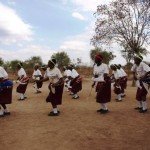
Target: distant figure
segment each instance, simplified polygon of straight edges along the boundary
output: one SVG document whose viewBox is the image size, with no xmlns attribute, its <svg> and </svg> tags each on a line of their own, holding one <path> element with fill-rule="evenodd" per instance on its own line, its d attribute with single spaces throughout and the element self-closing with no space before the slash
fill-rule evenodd
<svg viewBox="0 0 150 150">
<path fill-rule="evenodd" d="M 139 55 L 136 55 L 134 58 L 134 64 L 132 68 L 131 69 L 131 70 L 133 73 L 134 80 L 136 81 L 137 91 L 136 95 L 136 99 L 138 102 L 138 107 L 134 108 L 137 110 L 139 110 L 140 113 L 144 113 L 147 112 L 147 104 L 146 100 L 147 94 L 148 93 L 144 86 L 143 87 L 143 82 L 141 82 L 145 80 L 149 77 L 147 76 L 150 76 L 150 67 L 146 64 L 143 62 L 142 63 L 143 57 Z"/>
<path fill-rule="evenodd" d="M 72 74 L 68 75 L 68 79 L 71 80 L 70 85 L 71 88 L 70 89 L 73 97 L 71 98 L 74 99 L 79 99 L 78 92 L 82 90 L 82 79 L 78 72 L 76 71 L 73 65 L 69 65 L 68 68 L 71 72 L 70 73 Z"/>
<path fill-rule="evenodd" d="M 97 92 L 96 99 L 97 103 L 100 103 L 101 107 L 97 112 L 102 113 L 100 114 L 105 114 L 109 112 L 107 107 L 107 103 L 111 101 L 111 80 L 109 76 L 108 77 L 109 73 L 109 70 L 108 65 L 104 64 L 106 63 L 102 63 L 103 61 L 103 56 L 102 58 L 101 54 L 97 54 L 95 57 L 95 64 L 93 70 L 93 79 L 92 77 L 93 82 L 92 87 L 95 87 L 96 89 L 96 94 Z"/>
<path fill-rule="evenodd" d="M 121 82 L 122 74 L 120 70 L 116 68 L 118 67 L 115 65 L 111 65 L 110 67 L 113 72 L 112 72 L 114 79 L 115 83 L 114 84 L 114 93 L 117 95 L 116 100 L 117 102 L 121 102 L 122 100 L 122 93 Z"/>
<path fill-rule="evenodd" d="M 62 103 L 62 97 L 64 85 L 63 77 L 60 71 L 55 65 L 56 64 L 54 60 L 49 60 L 48 65 L 48 67 L 45 73 L 44 79 L 41 81 L 45 82 L 43 81 L 48 81 L 49 79 L 49 89 L 50 91 L 48 97 L 47 96 L 46 101 L 51 103 L 52 105 L 53 110 L 47 115 L 52 116 L 57 116 L 61 113 L 60 112 L 58 109 L 58 105 L 61 105 Z"/>
<path fill-rule="evenodd" d="M 29 78 L 27 76 L 25 71 L 22 66 L 22 63 L 18 63 L 17 67 L 18 73 L 18 77 L 17 81 L 19 84 L 16 91 L 20 94 L 20 98 L 17 100 L 25 100 L 27 98 L 25 94 L 29 80 Z"/>
<path fill-rule="evenodd" d="M 41 93 L 41 91 L 39 90 L 42 86 L 43 84 L 42 80 L 41 82 L 36 82 L 42 79 L 43 78 L 42 75 L 41 71 L 39 70 L 39 66 L 37 63 L 34 67 L 34 71 L 32 77 L 33 78 L 35 83 L 34 86 L 34 87 L 36 91 L 36 93 Z"/>
<path fill-rule="evenodd" d="M 121 97 L 125 97 L 125 90 L 127 87 L 127 74 L 124 70 L 120 64 L 116 66 L 118 67 L 117 68 L 121 71 L 121 78 L 120 83 L 122 92 L 121 90 Z"/>
<path fill-rule="evenodd" d="M 12 96 L 13 82 L 9 80 L 8 79 L 8 75 L 4 68 L 3 69 L 0 65 L 0 104 L 2 107 L 2 108 L 0 107 L 0 117 L 4 117 L 6 115 L 10 115 L 10 112 L 9 112 L 7 107 L 6 104 L 11 104 L 12 100 Z"/>
</svg>

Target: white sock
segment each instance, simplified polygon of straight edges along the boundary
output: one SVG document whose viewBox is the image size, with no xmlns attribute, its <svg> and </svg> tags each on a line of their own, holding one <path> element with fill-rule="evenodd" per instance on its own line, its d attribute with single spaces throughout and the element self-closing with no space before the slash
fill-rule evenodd
<svg viewBox="0 0 150 150">
<path fill-rule="evenodd" d="M 146 101 L 142 101 L 142 109 L 145 110 L 147 109 L 147 102 Z"/>
<path fill-rule="evenodd" d="M 121 96 L 124 96 L 125 94 L 126 93 L 121 93 Z"/>
<path fill-rule="evenodd" d="M 106 107 L 106 103 L 101 103 L 102 109 L 104 110 L 108 110 L 107 105 Z"/>
<path fill-rule="evenodd" d="M 142 105 L 142 101 L 138 101 L 138 107 L 140 108 L 144 107 Z"/>
<path fill-rule="evenodd" d="M 58 111 L 57 108 L 53 108 L 53 111 L 55 114 L 59 112 Z"/>
<path fill-rule="evenodd" d="M 24 99 L 24 94 L 21 93 L 20 95 L 20 99 Z"/>
<path fill-rule="evenodd" d="M 2 109 L 0 107 L 0 115 L 1 117 L 4 113 Z"/>
<path fill-rule="evenodd" d="M 121 94 L 118 94 L 117 97 L 117 99 L 121 101 L 122 99 L 121 98 Z"/>
<path fill-rule="evenodd" d="M 74 94 L 74 98 L 77 98 L 79 96 L 76 94 Z"/>
</svg>

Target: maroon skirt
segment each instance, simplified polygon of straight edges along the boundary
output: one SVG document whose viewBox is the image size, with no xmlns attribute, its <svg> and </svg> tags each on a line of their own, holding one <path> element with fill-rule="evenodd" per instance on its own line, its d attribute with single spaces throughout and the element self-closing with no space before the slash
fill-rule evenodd
<svg viewBox="0 0 150 150">
<path fill-rule="evenodd" d="M 50 91 L 48 97 L 46 98 L 46 102 L 51 102 L 53 106 L 54 105 L 61 105 L 62 103 L 62 96 L 63 92 L 64 84 L 62 84 L 60 85 L 55 87 L 55 93 L 52 93 L 52 91 L 49 85 Z"/>
<path fill-rule="evenodd" d="M 19 94 L 20 93 L 24 94 L 26 91 L 28 83 L 26 84 L 19 84 L 16 90 Z"/>
<path fill-rule="evenodd" d="M 82 78 L 79 76 L 75 78 L 71 81 L 70 85 L 72 88 L 71 87 L 71 92 L 75 94 L 82 90 Z"/>
<path fill-rule="evenodd" d="M 101 103 L 106 103 L 111 101 L 111 81 L 109 77 L 107 77 L 106 79 L 105 77 L 105 82 L 99 82 L 96 87 L 96 91 L 97 93 L 96 98 L 96 102 Z"/>
<path fill-rule="evenodd" d="M 146 97 L 148 92 L 147 91 L 144 87 L 145 86 L 141 85 L 142 88 L 141 89 L 139 88 L 137 89 L 136 96 L 136 100 L 139 101 L 146 101 Z"/>
<path fill-rule="evenodd" d="M 126 90 L 127 86 L 127 77 L 122 77 L 120 81 L 120 85 L 123 92 L 125 88 Z"/>
<path fill-rule="evenodd" d="M 38 82 L 37 80 L 36 84 L 38 89 L 41 88 L 42 88 L 43 82 L 42 81 Z M 42 77 L 39 79 L 42 80 L 44 78 Z"/>
<path fill-rule="evenodd" d="M 114 93 L 117 94 L 117 95 L 122 93 L 123 91 L 121 87 L 120 85 L 114 84 Z M 120 87 L 118 87 L 119 85 Z"/>
<path fill-rule="evenodd" d="M 9 88 L 4 88 L 0 93 L 0 104 L 11 104 L 12 102 L 12 91 L 13 87 L 7 87 Z"/>
</svg>

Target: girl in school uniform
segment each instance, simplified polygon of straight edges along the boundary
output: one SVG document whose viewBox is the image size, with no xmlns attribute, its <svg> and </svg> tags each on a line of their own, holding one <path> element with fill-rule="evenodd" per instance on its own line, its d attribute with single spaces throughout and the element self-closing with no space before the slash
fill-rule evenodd
<svg viewBox="0 0 150 150">
<path fill-rule="evenodd" d="M 134 58 L 134 64 L 132 68 L 131 69 L 131 70 L 133 73 L 134 80 L 136 80 L 137 89 L 136 98 L 137 102 L 138 100 L 138 107 L 134 108 L 137 110 L 139 110 L 140 113 L 144 113 L 147 112 L 147 93 L 148 93 L 144 86 L 143 87 L 143 82 L 141 82 L 145 80 L 149 77 L 147 76 L 150 76 L 150 67 L 146 64 L 143 62 L 142 63 L 143 57 L 139 55 L 136 55 Z"/>
<path fill-rule="evenodd" d="M 46 98 L 46 102 L 50 102 L 52 106 L 53 110 L 47 115 L 51 116 L 57 116 L 61 113 L 60 112 L 58 109 L 58 105 L 61 105 L 62 103 L 62 99 L 64 84 L 63 77 L 60 71 L 55 65 L 56 64 L 55 61 L 51 60 L 49 60 L 48 65 L 48 67 L 46 71 L 44 79 L 41 81 L 48 81 L 49 79 L 49 89 L 50 91 L 48 97 Z"/>
<path fill-rule="evenodd" d="M 120 71 L 122 75 L 120 83 L 121 87 L 121 91 L 122 89 L 121 93 L 121 97 L 125 97 L 125 90 L 127 87 L 127 74 L 121 66 L 120 64 L 118 65 L 117 66 L 117 67 Z"/>
<path fill-rule="evenodd" d="M 6 115 L 10 115 L 10 111 L 9 113 L 8 109 L 6 105 L 8 104 L 11 104 L 12 100 L 12 96 L 13 82 L 9 80 L 8 79 L 8 75 L 6 71 L 5 72 L 4 68 L 0 67 L 0 106 L 1 104 L 0 109 L 0 117 L 2 117 Z M 2 109 L 1 107 L 2 105 Z"/>
<path fill-rule="evenodd" d="M 18 75 L 17 83 L 19 83 L 19 84 L 16 90 L 20 95 L 20 98 L 17 100 L 24 100 L 28 97 L 25 96 L 25 94 L 29 80 L 29 77 L 27 77 L 26 73 L 22 66 L 22 63 L 20 63 L 17 65 Z"/>
<path fill-rule="evenodd" d="M 114 92 L 117 96 L 116 100 L 117 102 L 121 102 L 122 100 L 122 96 L 121 98 L 122 92 L 121 86 L 120 82 L 122 75 L 120 71 L 118 70 L 116 65 L 111 65 L 110 67 L 113 72 L 112 73 L 115 81 L 114 86 Z"/>
<path fill-rule="evenodd" d="M 71 89 L 70 87 L 71 93 L 72 97 L 73 95 L 72 99 L 79 99 L 78 92 L 82 90 L 82 78 L 81 77 L 75 69 L 73 65 L 69 65 L 68 68 L 68 69 L 72 72 L 68 73 L 68 77 L 70 81 L 71 79 L 70 85 Z"/>
<path fill-rule="evenodd" d="M 111 80 L 109 76 L 109 69 L 107 64 L 103 63 L 102 64 L 103 58 L 100 53 L 95 56 L 95 64 L 93 70 L 93 79 L 92 77 L 93 82 L 92 87 L 95 87 L 96 89 L 96 94 L 97 92 L 96 98 L 96 102 L 99 103 L 100 103 L 101 107 L 97 112 L 100 112 L 102 114 L 108 113 L 107 103 L 111 101 Z"/>
<path fill-rule="evenodd" d="M 36 93 L 40 93 L 42 92 L 38 89 L 42 88 L 43 82 L 42 81 L 40 82 L 36 82 L 43 79 L 41 71 L 39 70 L 39 66 L 37 63 L 34 67 L 34 71 L 32 77 L 33 78 L 35 83 L 34 82 L 34 87 L 36 91 Z"/>
</svg>

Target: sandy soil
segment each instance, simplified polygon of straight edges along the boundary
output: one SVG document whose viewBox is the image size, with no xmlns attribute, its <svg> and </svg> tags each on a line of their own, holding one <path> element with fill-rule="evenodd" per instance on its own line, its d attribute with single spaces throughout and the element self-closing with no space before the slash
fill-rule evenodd
<svg viewBox="0 0 150 150">
<path fill-rule="evenodd" d="M 115 97 L 112 93 L 112 100 L 109 104 L 109 108 L 110 112 L 104 115 L 98 113 L 95 111 L 99 108 L 99 104 L 95 102 L 95 93 L 93 89 L 92 94 L 88 99 L 88 97 L 90 90 L 91 84 L 90 80 L 86 80 L 83 85 L 83 89 L 81 93 L 79 93 L 81 99 L 77 100 L 72 100 L 68 93 L 69 92 L 64 92 L 63 99 L 63 105 L 60 105 L 61 115 L 57 117 L 51 117 L 47 116 L 47 115 L 51 109 L 51 105 L 45 102 L 45 99 L 48 93 L 48 88 L 47 90 L 48 83 L 45 83 L 42 89 L 42 94 L 34 94 L 34 90 L 31 83 L 29 85 L 27 91 L 28 100 L 24 101 L 18 101 L 17 98 L 16 87 L 14 87 L 13 96 L 13 103 L 9 107 L 10 112 L 11 110 L 11 115 L 0 119 L 0 150 L 150 150 L 150 111 L 146 114 L 141 114 L 137 111 L 133 109 L 136 105 L 135 96 L 135 88 L 131 87 L 130 82 L 127 91 L 127 95 L 123 102 L 118 103 L 114 101 Z"/>
</svg>

